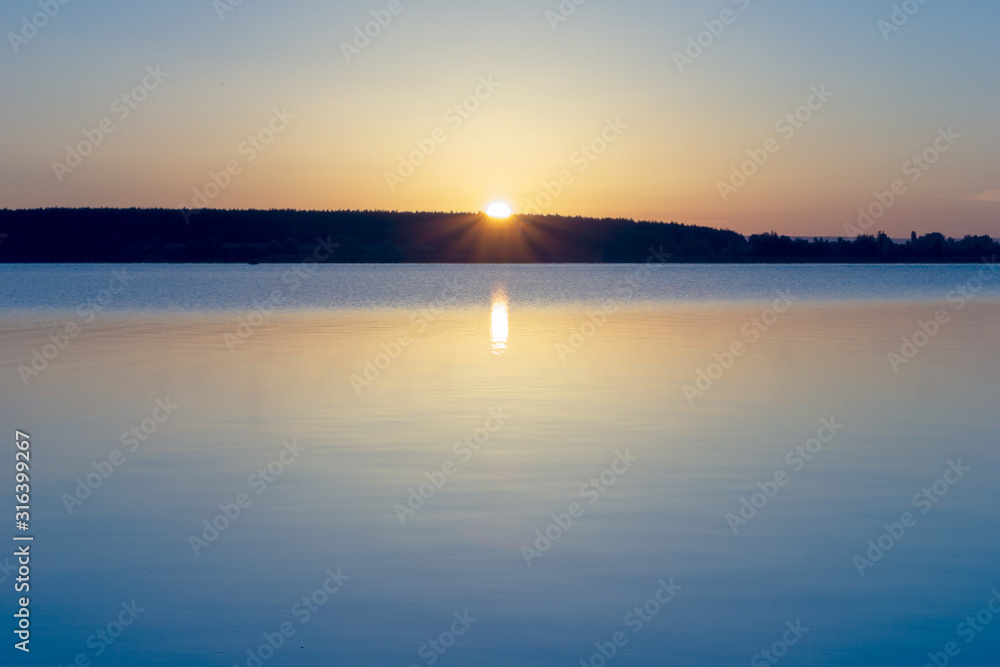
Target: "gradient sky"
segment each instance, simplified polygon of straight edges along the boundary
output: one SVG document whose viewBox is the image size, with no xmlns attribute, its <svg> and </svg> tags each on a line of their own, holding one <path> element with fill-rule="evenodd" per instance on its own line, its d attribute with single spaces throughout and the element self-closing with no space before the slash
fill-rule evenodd
<svg viewBox="0 0 1000 667">
<path fill-rule="evenodd" d="M 232 160 L 240 170 L 208 205 L 226 208 L 388 209 L 477 211 L 500 199 L 521 211 L 566 169 L 568 185 L 541 209 L 548 213 L 661 220 L 726 227 L 746 234 L 771 230 L 794 235 L 838 236 L 898 178 L 907 189 L 867 231 L 907 237 L 910 231 L 1000 235 L 1000 39 L 1000 7 L 994 2 L 929 0 L 886 40 L 877 22 L 891 20 L 892 1 L 811 2 L 747 0 L 587 0 L 554 29 L 545 12 L 558 11 L 559 1 L 399 0 L 402 11 L 349 63 L 340 47 L 390 1 L 248 0 L 222 14 L 228 0 L 71 0 L 25 43 L 10 40 L 39 9 L 38 0 L 6 0 L 0 9 L 0 85 L 5 93 L 1 109 L 0 207 L 95 206 L 198 207 L 195 194 Z M 772 136 L 781 148 L 724 202 L 718 184 Z M 415 172 L 391 190 L 385 175 L 439 127 L 446 138 Z M 673 56 L 727 8 L 735 20 L 680 72 Z M 107 117 L 115 127 L 73 171 L 57 177 L 53 165 Z M 775 123 L 806 102 L 814 85 L 834 93 L 789 139 Z M 113 101 L 137 86 L 156 65 L 170 74 L 123 120 Z M 950 127 L 960 136 L 916 182 L 905 163 L 933 146 L 939 131 Z M 459 126 L 444 115 L 490 77 L 501 85 Z M 295 116 L 264 150 L 240 150 L 241 143 L 268 126 L 276 108 Z M 600 136 L 609 118 L 628 126 L 592 163 L 576 151 Z"/>
</svg>

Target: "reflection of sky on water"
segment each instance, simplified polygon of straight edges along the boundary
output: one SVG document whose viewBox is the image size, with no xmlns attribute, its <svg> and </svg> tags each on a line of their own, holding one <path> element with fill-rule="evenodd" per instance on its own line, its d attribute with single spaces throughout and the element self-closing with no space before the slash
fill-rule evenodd
<svg viewBox="0 0 1000 667">
<path fill-rule="evenodd" d="M 766 304 L 655 300 L 621 310 L 563 364 L 555 349 L 588 319 L 586 304 L 552 295 L 588 295 L 594 280 L 611 286 L 619 272 L 550 270 L 548 306 L 524 305 L 516 286 L 542 284 L 514 269 L 463 285 L 475 298 L 443 313 L 419 334 L 410 319 L 455 275 L 449 267 L 383 267 L 368 292 L 387 295 L 401 283 L 424 283 L 427 296 L 404 308 L 314 308 L 274 313 L 232 354 L 222 340 L 246 313 L 208 309 L 182 313 L 124 310 L 94 321 L 26 388 L 16 372 L 64 318 L 5 314 L 0 323 L 0 423 L 32 433 L 35 547 L 32 609 L 38 660 L 64 665 L 86 652 L 96 665 L 239 664 L 286 620 L 297 632 L 266 665 L 424 665 L 418 651 L 466 609 L 478 619 L 437 664 L 516 665 L 577 664 L 620 629 L 629 635 L 620 664 L 739 665 L 779 639 L 787 621 L 801 620 L 811 632 L 786 658 L 787 664 L 916 665 L 955 639 L 955 625 L 984 606 L 997 583 L 997 428 L 1000 306 L 986 298 L 969 303 L 897 376 L 885 357 L 947 302 L 900 300 L 830 303 L 805 297 L 752 343 L 740 331 Z M 901 514 L 957 457 L 973 469 L 862 579 L 851 560 Z M 735 536 L 724 518 L 779 469 L 792 472 L 784 457 L 832 416 L 846 427 Z M 121 445 L 121 434 L 150 415 L 157 399 L 168 397 L 181 407 L 70 515 L 62 498 Z M 737 339 L 748 349 L 693 407 L 680 390 Z M 673 578 L 684 590 L 636 635 L 622 623 L 627 613 L 656 594 L 659 579 Z M 147 611 L 99 658 L 86 642 L 133 599 Z M 253 502 L 196 558 L 188 540 L 244 491 Z M 576 501 L 585 511 L 529 568 L 520 550 Z M 349 381 L 404 331 L 414 339 L 360 396 Z M 627 449 L 640 460 L 592 505 L 580 488 L 612 465 L 617 451 Z M 306 450 L 258 495 L 247 481 L 294 437 Z M 292 609 L 340 567 L 350 580 L 303 624 Z M 448 462 L 456 468 L 404 525 L 392 509 Z M 510 417 L 468 461 L 454 449 L 498 408 Z M 987 664 L 1000 646 L 1000 631 L 990 627 L 962 650 L 966 664 Z M 517 343 L 498 355 L 497 305 L 516 303 Z M 250 303 L 268 282 L 226 280 L 216 286 Z M 762 295 L 784 288 L 787 271 L 753 272 Z M 220 280 L 216 267 L 177 267 L 196 286 Z M 955 276 L 948 267 L 920 278 L 947 294 Z M 45 278 L 18 288 L 19 298 L 44 300 Z M 795 273 L 803 296 L 825 290 Z M 183 303 L 190 295 L 173 286 L 161 299 Z M 362 287 L 349 285 L 331 291 L 333 300 Z M 12 497 L 12 480 L 5 474 L 0 493 Z M 47 304 L 67 298 L 53 288 Z M 490 298 L 502 281 L 505 299 Z"/>
</svg>

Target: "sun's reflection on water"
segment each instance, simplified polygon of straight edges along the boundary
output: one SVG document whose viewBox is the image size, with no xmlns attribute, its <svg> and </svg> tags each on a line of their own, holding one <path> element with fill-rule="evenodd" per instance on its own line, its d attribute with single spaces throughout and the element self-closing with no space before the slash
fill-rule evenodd
<svg viewBox="0 0 1000 667">
<path fill-rule="evenodd" d="M 503 286 L 499 286 L 494 290 L 492 298 L 491 326 L 492 346 L 493 353 L 497 355 L 502 355 L 507 350 L 508 346 L 509 327 L 508 322 L 508 302 L 506 290 Z"/>
</svg>

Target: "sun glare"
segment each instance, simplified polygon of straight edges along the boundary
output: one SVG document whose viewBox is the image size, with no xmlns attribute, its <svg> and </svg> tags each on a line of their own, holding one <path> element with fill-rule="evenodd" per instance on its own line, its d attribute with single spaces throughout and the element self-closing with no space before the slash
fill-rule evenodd
<svg viewBox="0 0 1000 667">
<path fill-rule="evenodd" d="M 497 202 L 490 204 L 485 213 L 490 217 L 496 219 L 505 219 L 511 217 L 513 212 L 508 204 L 501 202 Z"/>
</svg>

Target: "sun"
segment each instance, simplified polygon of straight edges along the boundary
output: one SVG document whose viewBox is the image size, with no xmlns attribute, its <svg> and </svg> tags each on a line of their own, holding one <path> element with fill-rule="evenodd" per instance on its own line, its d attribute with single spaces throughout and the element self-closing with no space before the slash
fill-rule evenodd
<svg viewBox="0 0 1000 667">
<path fill-rule="evenodd" d="M 486 214 L 490 217 L 496 219 L 505 219 L 510 218 L 513 212 L 510 206 L 503 202 L 494 202 L 487 207 Z"/>
</svg>

